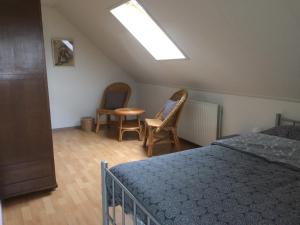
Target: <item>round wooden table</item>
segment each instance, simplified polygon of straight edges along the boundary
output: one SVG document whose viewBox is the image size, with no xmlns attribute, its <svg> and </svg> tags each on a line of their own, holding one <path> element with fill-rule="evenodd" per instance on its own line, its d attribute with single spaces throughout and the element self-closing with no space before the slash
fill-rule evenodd
<svg viewBox="0 0 300 225">
<path fill-rule="evenodd" d="M 119 116 L 119 124 L 118 140 L 121 141 L 122 141 L 123 133 L 127 131 L 133 131 L 138 133 L 139 135 L 139 139 L 141 142 L 142 138 L 142 128 L 141 124 L 140 117 L 145 111 L 144 109 L 138 108 L 120 108 L 115 110 L 115 115 Z M 134 121 L 127 121 L 126 118 L 128 116 L 136 116 L 138 120 Z M 124 120 L 125 117 L 125 122 Z"/>
</svg>

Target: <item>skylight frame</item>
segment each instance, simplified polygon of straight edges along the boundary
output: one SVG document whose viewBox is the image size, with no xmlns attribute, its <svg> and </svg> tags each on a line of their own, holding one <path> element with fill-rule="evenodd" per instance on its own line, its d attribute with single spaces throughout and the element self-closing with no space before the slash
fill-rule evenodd
<svg viewBox="0 0 300 225">
<path fill-rule="evenodd" d="M 124 25 L 122 21 L 121 21 L 114 15 L 112 11 L 117 8 L 131 1 L 133 0 L 131 0 L 122 0 L 109 9 L 110 13 L 122 26 L 130 35 L 134 37 L 137 41 L 146 51 L 148 53 L 157 61 L 168 61 L 172 60 L 172 61 L 176 60 L 180 60 L 180 61 L 184 60 L 188 60 L 189 58 L 185 53 L 176 43 L 170 36 L 163 28 L 163 27 L 159 25 L 159 24 L 143 5 L 140 0 L 134 0 L 145 12 L 150 18 L 154 23 L 161 31 L 165 36 L 168 40 L 175 48 L 181 55 L 183 57 L 179 57 L 161 58 L 157 58 L 154 53 L 149 50 L 130 30 Z"/>
</svg>

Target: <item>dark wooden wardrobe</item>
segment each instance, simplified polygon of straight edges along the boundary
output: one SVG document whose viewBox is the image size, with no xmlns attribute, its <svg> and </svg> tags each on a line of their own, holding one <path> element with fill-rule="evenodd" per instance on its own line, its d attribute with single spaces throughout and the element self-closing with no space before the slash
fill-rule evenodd
<svg viewBox="0 0 300 225">
<path fill-rule="evenodd" d="M 0 199 L 4 199 L 15 196 L 42 190 L 52 189 L 56 186 L 50 118 L 47 81 L 45 60 L 40 0 L 0 0 Z"/>
</svg>

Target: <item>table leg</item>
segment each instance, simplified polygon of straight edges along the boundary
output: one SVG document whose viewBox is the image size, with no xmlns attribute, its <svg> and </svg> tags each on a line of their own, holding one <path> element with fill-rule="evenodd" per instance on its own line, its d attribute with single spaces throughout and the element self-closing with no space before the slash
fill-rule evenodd
<svg viewBox="0 0 300 225">
<path fill-rule="evenodd" d="M 138 125 L 139 129 L 138 127 L 139 141 L 142 141 L 142 130 L 140 118 L 140 115 L 137 115 Z"/>
<path fill-rule="evenodd" d="M 100 116 L 102 116 L 98 113 L 97 112 L 96 119 L 96 131 L 94 132 L 99 133 L 100 127 Z"/>
<path fill-rule="evenodd" d="M 123 117 L 121 116 L 119 116 L 119 129 L 118 140 L 121 141 L 122 141 L 122 131 Z"/>
</svg>

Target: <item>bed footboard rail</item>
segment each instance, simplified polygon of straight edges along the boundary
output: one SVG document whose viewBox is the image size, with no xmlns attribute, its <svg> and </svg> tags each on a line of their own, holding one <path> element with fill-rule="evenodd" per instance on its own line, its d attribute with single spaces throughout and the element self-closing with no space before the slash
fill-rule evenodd
<svg viewBox="0 0 300 225">
<path fill-rule="evenodd" d="M 121 205 L 122 209 L 122 214 L 121 218 L 122 222 L 120 225 L 125 225 L 125 196 L 129 197 L 133 203 L 133 210 L 132 208 L 133 216 L 133 225 L 137 225 L 138 218 L 137 215 L 137 208 L 143 212 L 147 219 L 146 224 L 144 225 L 161 225 L 143 206 L 135 197 L 122 183 L 108 168 L 106 161 L 101 161 L 101 169 L 102 191 L 102 213 L 103 225 L 119 225 L 116 222 L 116 214 L 115 195 L 115 191 L 116 185 L 121 189 L 122 197 Z M 108 186 L 107 182 L 108 182 L 107 176 L 111 178 L 111 198 L 112 215 L 110 215 L 109 208 L 109 204 Z"/>
</svg>

